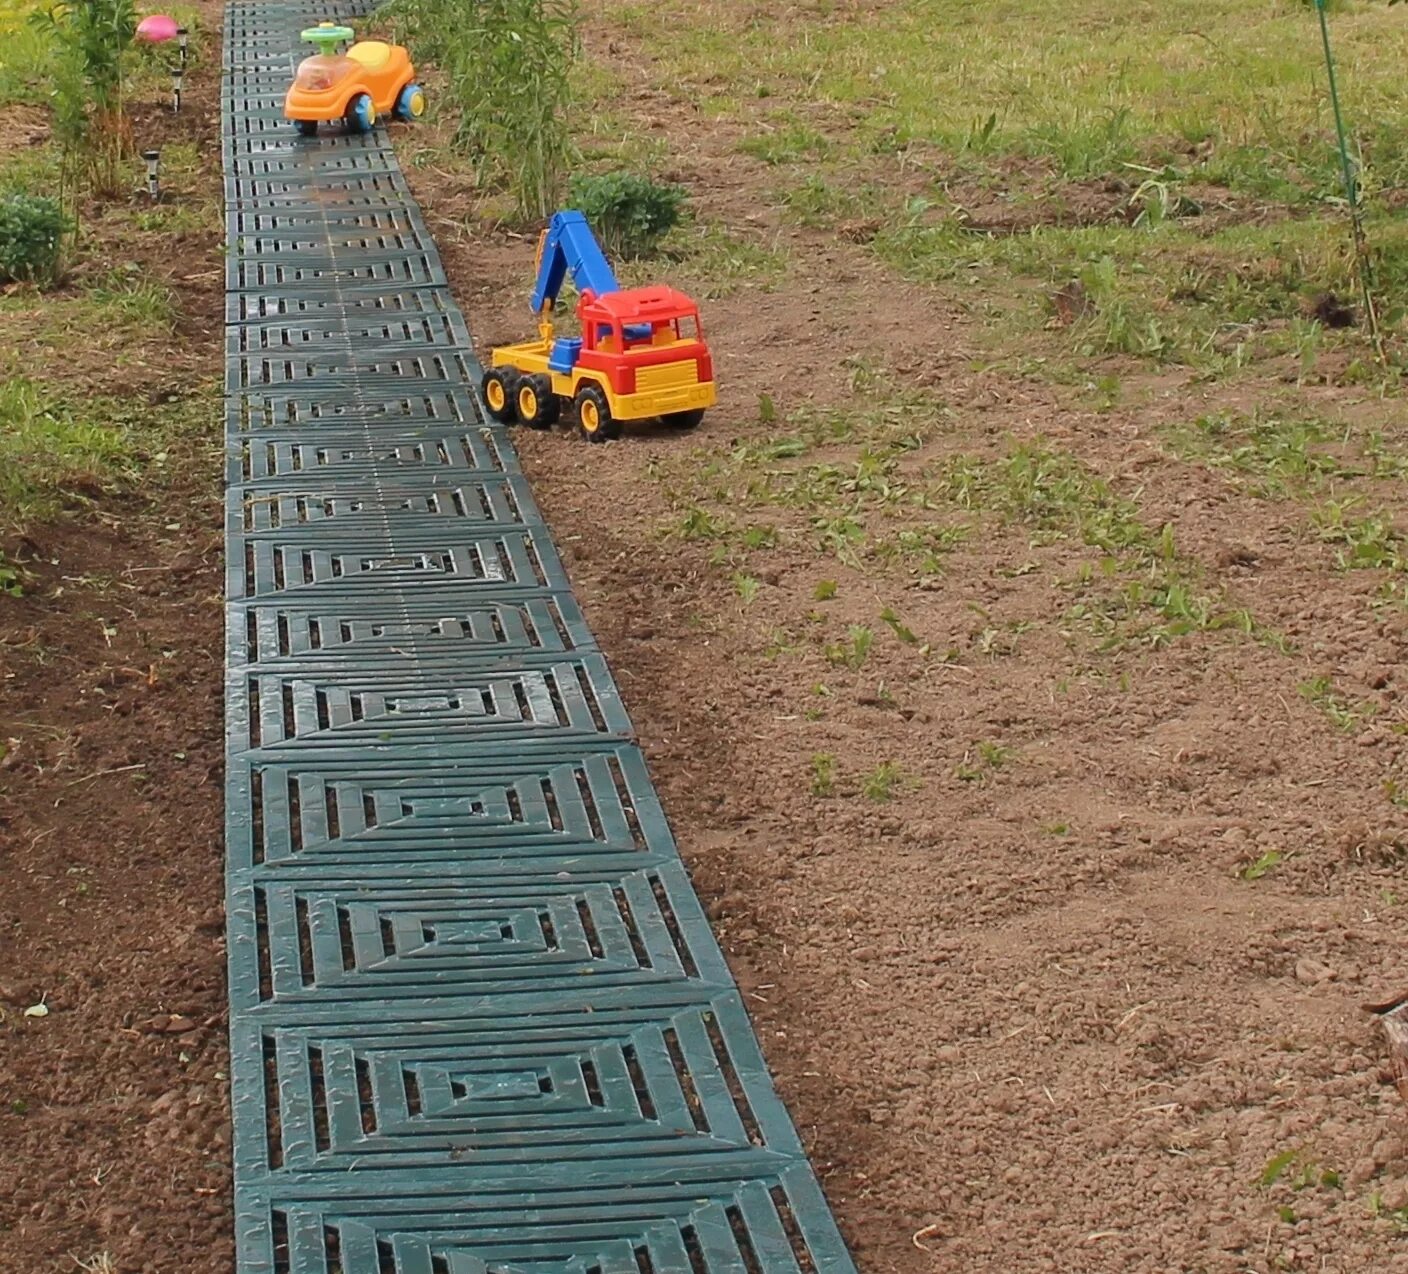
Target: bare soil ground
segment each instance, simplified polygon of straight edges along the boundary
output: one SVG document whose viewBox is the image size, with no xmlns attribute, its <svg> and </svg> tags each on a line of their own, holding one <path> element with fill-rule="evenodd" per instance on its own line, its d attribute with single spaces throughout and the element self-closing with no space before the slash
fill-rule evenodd
<svg viewBox="0 0 1408 1274">
<path fill-rule="evenodd" d="M 15 289 L 0 320 L 0 344 L 41 388 L 81 410 L 88 394 L 127 402 L 129 414 L 206 389 L 206 418 L 170 441 L 165 464 L 149 466 L 137 487 L 115 492 L 106 480 L 70 489 L 60 517 L 3 537 L 0 549 L 25 571 L 23 597 L 0 596 L 0 1145 L 0 1269 L 7 1271 L 117 1271 L 123 1274 L 230 1269 L 232 1260 L 223 932 L 222 530 L 219 399 L 207 390 L 222 362 L 223 282 L 220 223 L 194 211 L 220 199 L 217 34 L 190 78 L 179 117 L 152 101 L 135 107 L 137 138 L 144 145 L 188 144 L 196 157 L 187 173 L 168 172 L 166 207 L 179 214 L 172 228 L 139 224 L 146 200 L 84 208 L 84 244 L 73 275 L 59 291 L 36 297 Z M 171 289 L 175 322 L 137 346 L 97 329 L 58 336 L 42 329 L 57 305 L 87 319 L 85 287 L 126 262 L 134 275 Z M 35 145 L 44 139 L 43 121 L 23 112 L 6 145 Z M 218 34 L 219 5 L 210 5 L 207 26 Z"/>
</svg>

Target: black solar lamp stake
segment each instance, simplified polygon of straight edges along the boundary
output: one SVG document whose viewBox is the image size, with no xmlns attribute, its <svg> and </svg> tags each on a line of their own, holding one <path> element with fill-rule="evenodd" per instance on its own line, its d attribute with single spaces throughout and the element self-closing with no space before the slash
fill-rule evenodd
<svg viewBox="0 0 1408 1274">
<path fill-rule="evenodd" d="M 159 179 L 160 151 L 154 149 L 142 152 L 142 157 L 146 165 L 148 194 L 153 201 L 158 200 L 160 196 Z"/>
<path fill-rule="evenodd" d="M 188 28 L 178 27 L 176 33 L 178 40 L 181 64 L 182 68 L 186 67 L 188 56 Z"/>
<path fill-rule="evenodd" d="M 180 112 L 182 84 L 184 71 L 180 66 L 172 69 L 173 111 Z"/>
</svg>

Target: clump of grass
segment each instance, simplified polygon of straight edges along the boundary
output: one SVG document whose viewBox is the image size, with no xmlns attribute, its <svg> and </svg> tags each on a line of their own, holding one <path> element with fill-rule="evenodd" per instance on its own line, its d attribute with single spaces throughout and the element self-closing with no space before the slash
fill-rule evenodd
<svg viewBox="0 0 1408 1274">
<path fill-rule="evenodd" d="M 908 786 L 913 780 L 894 762 L 886 761 L 877 766 L 875 770 L 864 776 L 861 781 L 861 791 L 866 798 L 877 803 L 882 803 L 891 800 L 903 786 Z"/>
<path fill-rule="evenodd" d="M 164 285 L 143 276 L 135 269 L 117 269 L 110 272 L 99 282 L 89 289 L 89 294 L 103 320 L 114 325 L 128 324 L 169 330 L 174 325 L 176 314 L 174 295 Z"/>
<path fill-rule="evenodd" d="M 795 163 L 824 156 L 830 147 L 827 140 L 820 132 L 796 120 L 784 119 L 780 125 L 746 138 L 738 144 L 738 150 L 771 165 Z"/>
<path fill-rule="evenodd" d="M 129 474 L 136 458 L 128 431 L 99 422 L 46 398 L 37 386 L 22 378 L 14 377 L 0 383 L 0 524 L 14 530 L 55 510 L 67 492 L 99 486 Z"/>
<path fill-rule="evenodd" d="M 812 794 L 816 796 L 828 796 L 834 791 L 836 776 L 836 760 L 833 755 L 824 753 L 815 753 L 810 760 Z"/>
<path fill-rule="evenodd" d="M 745 286 L 765 291 L 773 287 L 783 277 L 787 258 L 781 247 L 743 238 L 716 224 L 691 221 L 680 225 L 665 238 L 661 249 L 664 254 L 678 262 L 689 277 L 692 294 L 705 299 L 717 299 L 730 295 Z"/>
<path fill-rule="evenodd" d="M 568 123 L 574 100 L 573 88 L 580 51 L 581 7 L 577 0 L 481 0 L 467 9 L 453 0 L 393 0 L 387 11 L 410 39 L 415 57 L 433 61 L 441 67 L 459 119 L 453 139 L 457 148 L 472 159 L 481 183 L 508 191 L 517 216 L 526 222 L 546 217 L 556 209 L 577 154 Z"/>
</svg>

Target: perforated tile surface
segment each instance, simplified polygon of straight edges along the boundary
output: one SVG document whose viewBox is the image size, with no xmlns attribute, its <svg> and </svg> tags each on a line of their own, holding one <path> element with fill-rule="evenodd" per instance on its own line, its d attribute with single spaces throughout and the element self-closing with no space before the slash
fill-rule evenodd
<svg viewBox="0 0 1408 1274">
<path fill-rule="evenodd" d="M 238 1267 L 241 1274 L 686 1274 L 726 1271 L 849 1271 L 853 1268 L 758 1050 L 744 1008 L 681 863 L 612 677 L 586 626 L 505 431 L 477 409 L 478 366 L 436 252 L 383 134 L 298 139 L 280 114 L 302 27 L 357 12 L 273 2 L 227 8 L 224 125 L 227 206 L 228 894 Z"/>
</svg>

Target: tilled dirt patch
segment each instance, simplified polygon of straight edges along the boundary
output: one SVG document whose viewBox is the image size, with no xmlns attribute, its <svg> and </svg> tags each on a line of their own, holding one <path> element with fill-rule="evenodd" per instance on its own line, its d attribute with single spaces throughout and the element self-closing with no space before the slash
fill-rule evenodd
<svg viewBox="0 0 1408 1274">
<path fill-rule="evenodd" d="M 139 501 L 110 505 L 104 522 L 32 531 L 30 596 L 0 602 L 0 736 L 7 750 L 0 768 L 0 1182 L 0 1269 L 60 1270 L 107 1252 L 123 1272 L 229 1268 L 232 1261 L 223 937 L 221 549 L 213 502 L 202 492 L 199 500 L 164 506 L 157 523 Z M 187 516 L 179 533 L 161 527 Z"/>
</svg>

